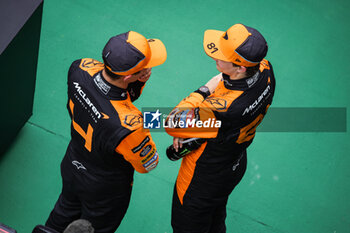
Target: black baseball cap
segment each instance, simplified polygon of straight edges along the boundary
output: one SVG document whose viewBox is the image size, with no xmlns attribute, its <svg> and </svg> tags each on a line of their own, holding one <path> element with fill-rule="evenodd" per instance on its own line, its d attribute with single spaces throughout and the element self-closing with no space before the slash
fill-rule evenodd
<svg viewBox="0 0 350 233">
<path fill-rule="evenodd" d="M 266 41 L 264 37 L 255 29 L 241 24 L 235 24 L 229 28 L 226 32 L 222 31 L 214 30 L 207 30 L 205 31 L 203 44 L 206 54 L 212 58 L 234 63 L 241 66 L 250 67 L 258 65 L 262 59 L 266 56 L 268 50 L 268 46 Z"/>
<path fill-rule="evenodd" d="M 123 33 L 113 37 L 108 41 L 103 50 L 102 55 L 106 68 L 113 73 L 119 75 L 128 75 L 133 74 L 145 68 L 149 68 L 163 64 L 165 61 L 167 56 L 166 49 L 163 43 L 158 39 L 147 39 L 139 33 L 132 31 L 128 31 L 130 32 Z"/>
</svg>

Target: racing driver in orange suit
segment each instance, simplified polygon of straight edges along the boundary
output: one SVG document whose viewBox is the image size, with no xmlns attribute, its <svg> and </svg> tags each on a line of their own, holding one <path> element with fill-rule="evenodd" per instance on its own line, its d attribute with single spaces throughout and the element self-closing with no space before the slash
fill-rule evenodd
<svg viewBox="0 0 350 233">
<path fill-rule="evenodd" d="M 88 58 L 76 60 L 72 64 L 68 73 L 68 99 L 67 108 L 71 118 L 71 139 L 61 165 L 61 171 L 63 186 L 60 196 L 46 223 L 47 226 L 61 232 L 66 228 L 68 224 L 77 219 L 85 219 L 91 222 L 96 233 L 113 233 L 118 227 L 128 208 L 131 194 L 134 170 L 146 174 L 158 165 L 158 153 L 149 131 L 142 128 L 143 122 L 142 113 L 131 103 L 139 97 L 146 82 L 151 74 L 151 67 L 162 64 L 166 59 L 166 48 L 159 39 L 148 39 L 136 32 L 130 31 L 111 38 L 105 46 L 102 55 L 104 63 Z"/>
<path fill-rule="evenodd" d="M 172 226 L 175 233 L 226 233 L 225 221 L 227 200 L 234 188 L 241 180 L 245 172 L 247 163 L 247 156 L 246 149 L 253 141 L 257 127 L 263 119 L 272 101 L 275 88 L 275 80 L 273 70 L 270 62 L 264 59 L 267 53 L 268 47 L 264 38 L 256 29 L 240 24 L 235 24 L 226 31 L 209 30 L 205 31 L 203 44 L 206 54 L 215 60 L 217 69 L 220 73 L 209 81 L 208 83 L 192 93 L 178 104 L 170 114 L 167 121 L 168 125 L 166 129 L 167 133 L 174 137 L 173 145 L 168 148 L 167 155 L 172 161 L 183 157 L 174 189 L 172 208 Z M 203 127 L 206 121 L 211 121 L 207 124 L 208 128 Z M 179 121 L 183 121 L 182 127 L 178 127 Z"/>
</svg>

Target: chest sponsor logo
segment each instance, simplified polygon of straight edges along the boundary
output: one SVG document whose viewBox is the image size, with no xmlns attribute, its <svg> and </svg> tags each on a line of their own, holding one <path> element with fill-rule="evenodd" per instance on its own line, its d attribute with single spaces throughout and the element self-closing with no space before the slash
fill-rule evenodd
<svg viewBox="0 0 350 233">
<path fill-rule="evenodd" d="M 226 109 L 227 103 L 228 102 L 224 99 L 213 97 L 208 97 L 205 101 L 209 102 L 212 106 L 218 110 L 222 110 Z"/>
<path fill-rule="evenodd" d="M 124 123 L 129 126 L 134 126 L 138 124 L 142 123 L 142 116 L 138 115 L 126 115 L 125 118 Z"/>
<path fill-rule="evenodd" d="M 92 68 L 96 66 L 97 65 L 101 65 L 101 63 L 95 60 L 91 59 L 84 59 L 82 65 L 82 67 L 87 68 Z"/>
<path fill-rule="evenodd" d="M 75 88 L 77 92 L 85 102 L 90 108 L 98 119 L 99 119 L 103 116 L 101 114 L 94 105 L 91 101 L 87 96 L 85 92 L 82 89 L 79 83 L 75 82 L 73 82 Z"/>
<path fill-rule="evenodd" d="M 248 88 L 249 88 L 255 84 L 258 80 L 258 76 L 259 74 L 258 72 L 250 78 L 247 79 L 246 82 L 248 86 Z"/>
<path fill-rule="evenodd" d="M 106 95 L 107 95 L 111 88 L 109 85 L 104 82 L 102 78 L 100 73 L 98 73 L 94 79 L 94 81 L 97 87 Z"/>
<path fill-rule="evenodd" d="M 250 112 L 257 107 L 262 100 L 268 95 L 270 89 L 270 85 L 269 84 L 266 88 L 258 98 L 258 99 L 255 100 L 250 106 L 245 109 L 242 115 L 243 116 L 248 113 Z"/>
<path fill-rule="evenodd" d="M 78 161 L 74 160 L 73 162 L 72 160 L 72 164 L 75 166 L 77 166 L 75 167 L 79 170 L 80 169 L 88 170 L 83 166 L 83 164 Z"/>
<path fill-rule="evenodd" d="M 108 115 L 102 112 L 101 112 L 103 116 L 102 120 L 103 119 L 105 119 L 106 120 L 110 118 Z"/>
<path fill-rule="evenodd" d="M 233 86 L 230 82 L 225 79 L 224 80 L 225 85 L 231 86 L 232 87 Z"/>
</svg>

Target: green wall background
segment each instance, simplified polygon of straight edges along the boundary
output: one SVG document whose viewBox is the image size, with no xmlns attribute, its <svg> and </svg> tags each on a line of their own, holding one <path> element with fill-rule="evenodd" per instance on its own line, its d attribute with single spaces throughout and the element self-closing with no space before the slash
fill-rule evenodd
<svg viewBox="0 0 350 233">
<path fill-rule="evenodd" d="M 349 74 L 350 2 L 343 0 L 327 1 L 323 0 L 285 1 L 270 0 L 262 1 L 256 0 L 234 1 L 225 0 L 183 1 L 140 0 L 118 1 L 46 0 L 44 4 L 43 20 L 33 116 L 28 121 L 7 153 L 0 158 L 0 221 L 16 229 L 20 233 L 29 233 L 37 223 L 43 225 L 57 198 L 61 188 L 59 165 L 69 141 L 69 117 L 65 108 L 66 100 L 66 75 L 72 61 L 79 58 L 89 57 L 101 60 L 102 48 L 110 37 L 129 30 L 134 30 L 148 37 L 161 39 L 167 47 L 168 58 L 165 64 L 155 68 L 142 96 L 135 104 L 139 108 L 152 106 L 169 107 L 174 105 L 217 73 L 214 61 L 205 55 L 202 42 L 205 29 L 225 30 L 235 23 L 242 23 L 258 29 L 265 37 L 269 45 L 268 59 L 273 63 L 277 84 L 273 107 L 350 107 L 350 83 Z M 231 195 L 228 203 L 227 232 L 243 233 L 248 232 L 333 233 L 350 232 L 350 206 L 349 133 L 258 133 L 253 144 L 248 150 L 248 170 L 242 182 Z M 136 174 L 131 204 L 118 232 L 123 233 L 143 232 L 148 233 L 171 233 L 170 216 L 172 191 L 180 162 L 170 162 L 165 155 L 165 149 L 171 142 L 171 137 L 163 133 L 153 133 L 161 157 L 159 167 L 148 175 Z"/>
</svg>

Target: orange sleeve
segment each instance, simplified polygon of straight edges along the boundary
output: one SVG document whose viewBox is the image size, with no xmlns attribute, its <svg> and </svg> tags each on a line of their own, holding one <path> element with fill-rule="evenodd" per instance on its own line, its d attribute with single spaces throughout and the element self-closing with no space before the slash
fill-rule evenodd
<svg viewBox="0 0 350 233">
<path fill-rule="evenodd" d="M 176 107 L 188 108 L 193 107 L 191 108 L 199 107 L 202 103 L 204 100 L 203 96 L 201 94 L 194 92 L 180 102 Z"/>
<path fill-rule="evenodd" d="M 122 140 L 119 144 L 115 150 L 119 154 L 123 155 L 124 159 L 131 163 L 137 172 L 142 173 L 146 173 L 152 170 L 157 166 L 159 158 L 155 144 L 152 139 L 149 130 L 144 129 L 141 127 L 134 131 Z"/>
<path fill-rule="evenodd" d="M 211 107 L 205 103 L 202 95 L 196 92 L 192 93 L 178 104 L 171 112 L 166 120 L 167 126 L 165 129 L 168 134 L 174 137 L 187 138 L 214 138 L 217 136 L 219 128 L 221 127 L 221 122 L 217 120 L 213 111 Z M 179 124 L 182 122 L 184 124 Z"/>
</svg>

